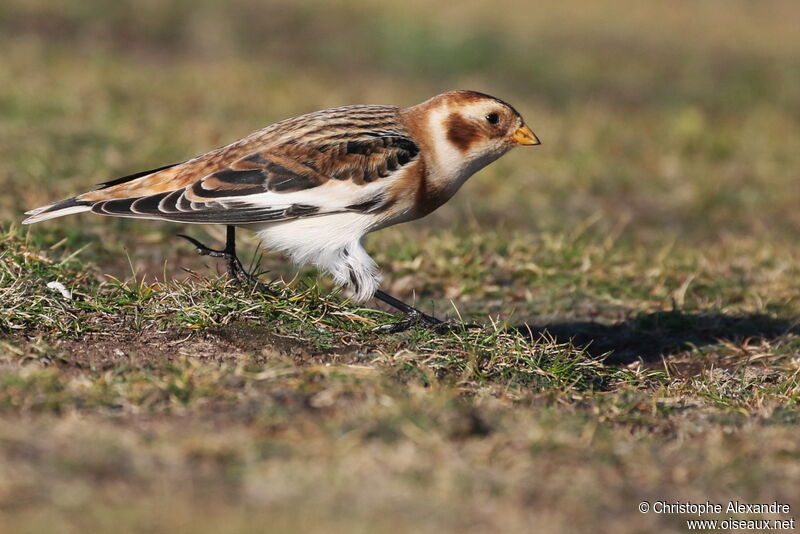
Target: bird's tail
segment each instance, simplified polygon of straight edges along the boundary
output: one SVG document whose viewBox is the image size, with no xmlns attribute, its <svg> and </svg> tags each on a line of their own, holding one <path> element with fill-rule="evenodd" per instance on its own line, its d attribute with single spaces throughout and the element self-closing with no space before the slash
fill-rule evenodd
<svg viewBox="0 0 800 534">
<path fill-rule="evenodd" d="M 22 221 L 22 224 L 30 224 L 71 214 L 91 210 L 92 202 L 77 199 L 77 196 L 54 203 L 33 209 L 26 212 L 29 217 Z"/>
</svg>

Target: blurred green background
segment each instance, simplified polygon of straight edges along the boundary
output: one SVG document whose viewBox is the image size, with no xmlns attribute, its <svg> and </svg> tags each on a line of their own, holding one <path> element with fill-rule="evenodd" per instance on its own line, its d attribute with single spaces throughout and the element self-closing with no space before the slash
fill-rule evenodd
<svg viewBox="0 0 800 534">
<path fill-rule="evenodd" d="M 770 236 L 795 234 L 800 226 L 797 189 L 800 154 L 800 35 L 796 26 L 800 9 L 796 1 L 725 1 L 636 3 L 620 1 L 510 2 L 370 2 L 180 1 L 83 1 L 7 0 L 0 7 L 0 151 L 1 217 L 7 221 L 18 221 L 24 209 L 83 191 L 98 181 L 190 157 L 282 118 L 325 107 L 353 103 L 414 104 L 434 94 L 456 88 L 474 88 L 506 99 L 516 105 L 545 143 L 537 149 L 515 152 L 475 177 L 454 201 L 417 228 L 441 222 L 488 223 L 508 231 L 564 230 L 596 217 L 607 228 L 623 223 L 631 236 L 654 239 L 714 239 L 721 233 Z M 94 231 L 122 228 L 150 232 L 153 225 L 79 217 L 48 224 L 36 232 Z"/>
<path fill-rule="evenodd" d="M 447 310 L 453 298 L 467 314 L 507 313 L 512 305 L 523 319 L 536 315 L 579 315 L 574 298 L 558 304 L 542 287 L 574 293 L 574 284 L 541 277 L 541 258 L 520 275 L 532 252 L 523 252 L 498 275 L 495 260 L 520 243 L 535 251 L 547 248 L 542 238 L 604 240 L 630 247 L 642 258 L 688 251 L 694 263 L 705 247 L 720 246 L 726 254 L 754 256 L 780 249 L 791 258 L 798 257 L 800 140 L 800 32 L 795 31 L 800 7 L 794 0 L 636 3 L 615 0 L 550 2 L 468 1 L 452 4 L 415 0 L 398 3 L 359 1 L 98 1 L 7 0 L 0 5 L 0 188 L 0 220 L 15 224 L 28 209 L 90 189 L 95 183 L 192 157 L 280 119 L 318 109 L 354 103 L 414 104 L 440 92 L 460 88 L 480 90 L 512 102 L 543 141 L 543 146 L 513 152 L 472 178 L 452 201 L 424 220 L 371 235 L 367 246 L 386 271 L 386 288 L 404 298 L 422 297 Z M 130 276 L 129 258 L 139 275 L 162 278 L 186 276 L 181 267 L 204 273 L 219 267 L 173 236 L 186 231 L 213 244 L 223 239 L 222 229 L 97 217 L 85 214 L 36 225 L 30 231 L 41 247 L 63 242 L 69 250 L 89 246 L 81 255 L 117 277 Z M 261 265 L 275 275 L 292 276 L 293 270 L 278 256 L 268 254 Z M 434 265 L 437 259 L 456 253 L 472 266 L 469 276 L 463 266 Z M 610 301 L 636 281 L 617 279 L 617 286 L 601 297 Z M 680 279 L 656 296 L 658 308 Z M 243 235 L 247 259 L 257 245 Z M 639 296 L 663 283 L 646 281 Z M 494 299 L 486 299 L 484 288 L 494 288 Z M 553 268 L 576 267 L 568 261 Z"/>
</svg>

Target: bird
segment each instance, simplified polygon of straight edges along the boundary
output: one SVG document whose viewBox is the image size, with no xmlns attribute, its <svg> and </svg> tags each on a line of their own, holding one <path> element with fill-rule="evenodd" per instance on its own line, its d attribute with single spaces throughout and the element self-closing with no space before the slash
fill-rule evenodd
<svg viewBox="0 0 800 534">
<path fill-rule="evenodd" d="M 354 302 L 363 303 L 374 297 L 398 309 L 413 320 L 433 325 L 441 322 L 379 289 L 382 278 L 377 265 L 364 248 L 365 235 L 383 228 L 424 217 L 448 201 L 471 176 L 515 147 L 539 145 L 540 141 L 515 108 L 498 98 L 469 89 L 442 93 L 414 106 L 370 105 L 349 105 L 317 111 L 279 121 L 226 145 L 187 160 L 103 182 L 91 191 L 28 211 L 25 225 L 87 211 L 99 215 L 226 226 L 226 247 L 217 251 L 184 234 L 201 254 L 225 258 L 229 277 L 240 279 L 248 276 L 236 254 L 235 228 L 244 228 L 255 232 L 265 248 L 284 253 L 297 265 L 311 264 L 332 276 L 336 283 L 349 289 Z"/>
</svg>

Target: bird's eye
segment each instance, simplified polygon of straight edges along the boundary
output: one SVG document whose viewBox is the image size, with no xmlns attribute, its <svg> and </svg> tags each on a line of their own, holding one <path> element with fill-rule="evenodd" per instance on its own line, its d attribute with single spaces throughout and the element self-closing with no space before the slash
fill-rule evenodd
<svg viewBox="0 0 800 534">
<path fill-rule="evenodd" d="M 494 112 L 486 115 L 485 118 L 489 123 L 494 125 L 498 123 L 499 121 L 499 114 Z"/>
</svg>

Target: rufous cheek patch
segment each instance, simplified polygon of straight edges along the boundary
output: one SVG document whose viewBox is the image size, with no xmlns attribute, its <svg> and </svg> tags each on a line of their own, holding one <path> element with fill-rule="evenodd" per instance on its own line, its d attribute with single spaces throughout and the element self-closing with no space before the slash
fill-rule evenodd
<svg viewBox="0 0 800 534">
<path fill-rule="evenodd" d="M 453 112 L 446 118 L 444 123 L 447 139 L 463 152 L 467 151 L 471 145 L 478 141 L 483 134 L 475 124 L 465 119 L 459 113 Z"/>
</svg>

